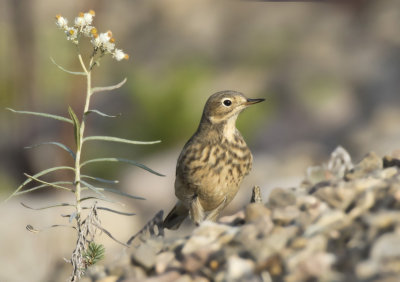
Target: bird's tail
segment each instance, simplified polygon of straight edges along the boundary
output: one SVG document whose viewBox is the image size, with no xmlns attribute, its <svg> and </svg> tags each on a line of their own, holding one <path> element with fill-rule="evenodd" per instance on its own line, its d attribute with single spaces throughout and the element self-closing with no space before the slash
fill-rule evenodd
<svg viewBox="0 0 400 282">
<path fill-rule="evenodd" d="M 188 208 L 186 208 L 182 202 L 178 201 L 178 202 L 165 218 L 163 224 L 164 228 L 174 230 L 178 229 L 181 224 L 185 219 L 188 216 L 189 212 Z"/>
</svg>

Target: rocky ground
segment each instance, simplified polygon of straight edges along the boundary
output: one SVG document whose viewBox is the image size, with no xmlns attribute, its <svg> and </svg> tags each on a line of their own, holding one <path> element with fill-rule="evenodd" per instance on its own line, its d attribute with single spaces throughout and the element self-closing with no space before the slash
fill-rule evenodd
<svg viewBox="0 0 400 282">
<path fill-rule="evenodd" d="M 254 188 L 250 203 L 243 210 L 231 216 L 221 218 L 218 223 L 205 222 L 194 229 L 191 235 L 181 238 L 166 238 L 161 226 L 163 213 L 159 213 L 141 231 L 129 240 L 129 247 L 114 264 L 103 266 L 94 266 L 83 280 L 91 281 L 373 281 L 397 281 L 400 276 L 400 157 L 395 154 L 382 158 L 372 152 L 368 154 L 357 164 L 353 164 L 349 154 L 340 146 L 332 154 L 328 163 L 307 169 L 307 178 L 295 189 L 274 189 L 265 203 L 261 199 L 258 186 Z"/>
</svg>

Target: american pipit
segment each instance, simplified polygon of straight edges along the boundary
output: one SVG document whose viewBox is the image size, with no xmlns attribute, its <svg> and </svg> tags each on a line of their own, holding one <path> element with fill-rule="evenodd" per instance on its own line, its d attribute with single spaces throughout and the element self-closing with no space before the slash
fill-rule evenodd
<svg viewBox="0 0 400 282">
<path fill-rule="evenodd" d="M 164 227 L 171 229 L 177 229 L 185 218 L 189 215 L 193 222 L 198 224 L 204 220 L 215 221 L 221 212 L 232 200 L 235 196 L 243 179 L 251 170 L 253 157 L 242 136 L 236 127 L 236 120 L 240 112 L 250 105 L 264 101 L 264 99 L 248 99 L 242 93 L 234 91 L 221 91 L 210 96 L 205 105 L 199 127 L 195 133 L 185 145 L 177 161 L 175 187 L 175 194 L 179 201 L 164 220 Z"/>
</svg>

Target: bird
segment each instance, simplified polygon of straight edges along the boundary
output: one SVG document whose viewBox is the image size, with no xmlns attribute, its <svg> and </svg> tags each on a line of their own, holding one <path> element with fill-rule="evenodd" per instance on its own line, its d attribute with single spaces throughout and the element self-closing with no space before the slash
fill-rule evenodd
<svg viewBox="0 0 400 282">
<path fill-rule="evenodd" d="M 216 221 L 220 213 L 233 199 L 237 193 L 244 177 L 249 174 L 252 167 L 253 157 L 250 150 L 236 126 L 237 117 L 246 107 L 266 100 L 262 98 L 251 99 L 239 92 L 231 90 L 226 90 L 215 93 L 209 97 L 205 104 L 199 126 L 193 135 L 184 146 L 177 160 L 175 183 L 175 194 L 178 199 L 177 203 L 165 218 L 163 224 L 164 228 L 174 230 L 178 229 L 187 216 L 197 225 L 204 221 Z"/>
</svg>

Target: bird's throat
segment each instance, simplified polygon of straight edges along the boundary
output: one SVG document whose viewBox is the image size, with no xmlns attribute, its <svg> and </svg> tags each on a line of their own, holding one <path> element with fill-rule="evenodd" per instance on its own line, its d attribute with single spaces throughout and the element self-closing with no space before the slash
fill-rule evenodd
<svg viewBox="0 0 400 282">
<path fill-rule="evenodd" d="M 202 138 L 215 140 L 219 140 L 226 139 L 230 141 L 234 140 L 236 133 L 237 135 L 236 122 L 238 115 L 238 113 L 225 120 L 217 122 L 211 120 L 203 116 L 201 122 L 197 131 Z"/>
<path fill-rule="evenodd" d="M 222 129 L 222 133 L 225 139 L 229 140 L 227 141 L 232 141 L 234 140 L 234 136 L 237 134 L 236 123 L 236 122 L 238 115 L 234 115 L 227 120 L 223 122 Z"/>
</svg>

